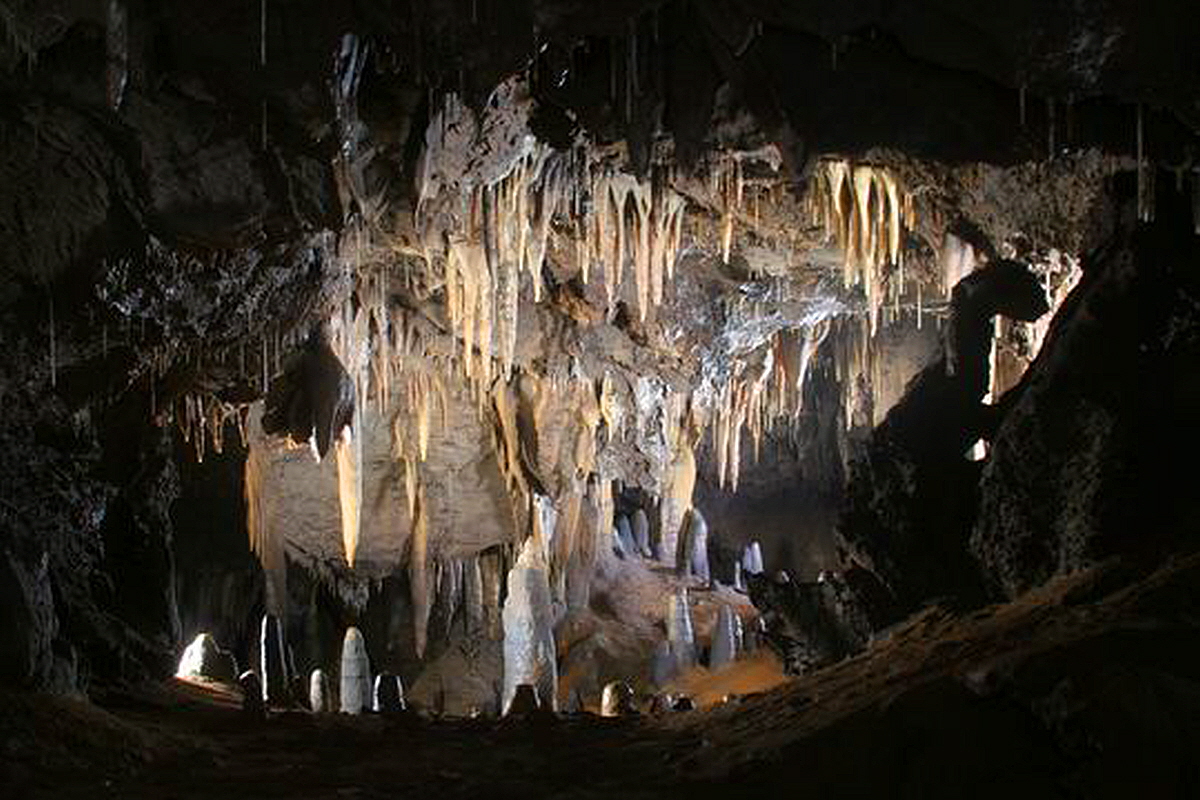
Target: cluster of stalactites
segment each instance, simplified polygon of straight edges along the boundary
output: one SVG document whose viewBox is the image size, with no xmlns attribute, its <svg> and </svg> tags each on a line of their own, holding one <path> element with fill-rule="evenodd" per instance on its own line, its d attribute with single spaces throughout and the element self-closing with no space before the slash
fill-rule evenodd
<svg viewBox="0 0 1200 800">
<path fill-rule="evenodd" d="M 461 342 L 464 367 L 468 375 L 486 385 L 492 374 L 494 357 L 502 375 L 509 375 L 515 360 L 521 275 L 528 274 L 534 302 L 540 302 L 544 292 L 542 273 L 551 236 L 559 236 L 573 247 L 580 277 L 586 285 L 595 274 L 603 276 L 609 311 L 613 311 L 627 267 L 632 267 L 637 311 L 641 320 L 664 299 L 664 283 L 672 278 L 681 240 L 685 200 L 673 187 L 668 168 L 656 167 L 645 181 L 622 171 L 606 156 L 584 145 L 559 152 L 527 136 L 526 144 L 499 175 L 493 165 L 426 164 L 416 222 L 425 243 L 426 261 L 442 260 L 447 311 L 457 339 Z M 451 146 L 435 131 L 467 113 L 452 96 L 427 133 L 426 160 L 463 161 L 456 149 L 473 146 L 474 140 Z M 436 192 L 458 191 L 453 214 L 437 214 Z M 459 120 L 456 129 L 480 130 Z M 443 177 L 463 171 L 456 181 Z"/>
<path fill-rule="evenodd" d="M 826 159 L 815 170 L 809 198 L 814 223 L 822 225 L 827 239 L 837 244 L 844 252 L 843 280 L 846 287 L 861 286 L 866 298 L 872 336 L 877 330 L 880 311 L 889 299 L 897 303 L 904 290 L 902 242 L 904 231 L 914 229 L 915 217 L 912 195 L 901 188 L 898 178 L 886 167 L 854 164 L 841 159 Z M 888 267 L 893 269 L 891 276 L 884 276 Z"/>
<path fill-rule="evenodd" d="M 718 482 L 721 487 L 737 491 L 742 457 L 741 444 L 744 431 L 748 431 L 754 446 L 754 459 L 759 459 L 763 435 L 783 423 L 796 423 L 804 409 L 804 388 L 810 368 L 833 323 L 830 318 L 823 318 L 812 324 L 778 331 L 768 344 L 735 363 L 733 376 L 724 384 L 713 410 L 713 441 L 717 459 Z"/>
<path fill-rule="evenodd" d="M 502 636 L 501 621 L 502 587 L 514 557 L 508 548 L 497 547 L 466 557 L 438 556 L 429 554 L 426 539 L 414 543 L 409 565 L 409 572 L 415 646 L 418 657 L 423 657 L 431 633 L 438 639 L 448 639 L 456 628 L 468 635 L 481 635 L 497 640 Z M 436 623 L 431 631 L 431 620 Z"/>
</svg>

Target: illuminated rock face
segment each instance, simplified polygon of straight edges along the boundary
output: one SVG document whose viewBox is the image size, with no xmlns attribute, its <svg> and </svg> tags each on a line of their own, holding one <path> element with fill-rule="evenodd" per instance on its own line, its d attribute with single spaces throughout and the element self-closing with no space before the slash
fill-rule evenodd
<svg viewBox="0 0 1200 800">
<path fill-rule="evenodd" d="M 341 657 L 340 708 L 342 713 L 359 714 L 371 708 L 372 691 L 370 667 L 364 640 L 358 629 L 351 627 L 346 630 Z"/>
<path fill-rule="evenodd" d="M 556 656 L 550 593 L 546 570 L 539 558 L 535 541 L 531 538 L 526 543 L 518 560 L 508 574 L 507 593 L 502 614 L 504 636 L 503 649 L 503 684 L 502 711 L 507 712 L 519 684 L 528 684 L 534 687 L 545 708 L 555 710 L 557 690 Z"/>
</svg>

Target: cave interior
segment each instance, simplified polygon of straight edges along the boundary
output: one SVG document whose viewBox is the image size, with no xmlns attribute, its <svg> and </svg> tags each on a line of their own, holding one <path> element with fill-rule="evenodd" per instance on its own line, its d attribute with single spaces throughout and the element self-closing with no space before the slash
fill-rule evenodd
<svg viewBox="0 0 1200 800">
<path fill-rule="evenodd" d="M 0 784 L 4 797 L 686 797 L 804 790 L 822 797 L 1180 797 L 1200 795 L 1200 502 L 1187 458 L 1200 450 L 1200 16 L 1181 0 L 961 3 L 944 0 L 355 0 L 0 0 Z"/>
</svg>

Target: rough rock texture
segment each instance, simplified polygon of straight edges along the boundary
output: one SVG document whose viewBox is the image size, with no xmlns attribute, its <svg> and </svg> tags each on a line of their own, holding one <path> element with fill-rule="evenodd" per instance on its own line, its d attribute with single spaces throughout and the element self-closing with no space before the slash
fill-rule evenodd
<svg viewBox="0 0 1200 800">
<path fill-rule="evenodd" d="M 1043 288 L 1026 265 L 999 259 L 961 279 L 954 287 L 942 356 L 917 374 L 866 443 L 863 455 L 852 463 L 838 534 L 851 564 L 870 571 L 890 594 L 893 609 L 906 614 L 931 597 L 949 593 L 969 602 L 982 596 L 965 544 L 975 515 L 974 495 L 978 469 L 966 459 L 969 448 L 981 437 L 990 437 L 1000 407 L 983 403 L 991 382 L 990 352 L 993 340 L 993 319 L 997 314 L 1031 322 L 1049 310 Z"/>
<path fill-rule="evenodd" d="M 795 581 L 751 573 L 746 576 L 751 600 L 761 613 L 761 624 L 765 640 L 777 654 L 788 674 L 801 674 L 844 658 L 862 649 L 869 639 L 872 630 L 866 602 L 835 574 L 825 574 L 816 582 Z"/>
<path fill-rule="evenodd" d="M 1190 220 L 1181 214 L 1180 199 L 1169 194 L 1159 200 L 1159 223 L 1124 234 L 1087 258 L 1083 282 L 1055 319 L 1047 343 L 1022 382 L 1019 395 L 1000 428 L 980 484 L 980 511 L 970 545 L 994 585 L 1010 597 L 1039 584 L 1057 572 L 1075 570 L 1117 554 L 1152 560 L 1196 544 L 1199 532 L 1196 500 L 1181 465 L 1200 443 L 1193 418 L 1200 394 L 1195 365 L 1200 354 L 1200 287 L 1196 267 L 1200 262 L 1200 241 L 1192 234 Z"/>
</svg>

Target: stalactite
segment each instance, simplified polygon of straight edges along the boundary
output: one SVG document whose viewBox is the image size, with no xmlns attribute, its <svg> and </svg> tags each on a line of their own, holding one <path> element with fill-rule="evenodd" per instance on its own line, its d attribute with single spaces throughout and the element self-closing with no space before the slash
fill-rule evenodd
<svg viewBox="0 0 1200 800">
<path fill-rule="evenodd" d="M 428 534 L 427 507 L 423 488 L 418 491 L 416 510 L 412 525 L 411 549 L 409 557 L 409 576 L 415 648 L 418 658 L 423 658 L 427 643 L 428 624 L 431 607 L 428 568 Z"/>
<path fill-rule="evenodd" d="M 892 278 L 899 284 L 894 287 L 885 286 L 884 269 L 889 264 L 899 268 L 902 262 L 903 230 L 914 225 L 911 195 L 902 189 L 895 174 L 885 167 L 866 165 L 853 165 L 843 159 L 828 159 L 816 171 L 810 187 L 810 208 L 814 217 L 823 223 L 827 239 L 834 242 L 844 250 L 843 281 L 845 286 L 861 286 L 866 297 L 872 336 L 878 331 L 880 310 L 887 298 L 889 287 L 893 294 L 903 293 L 902 271 L 896 269 Z"/>
<path fill-rule="evenodd" d="M 348 566 L 354 568 L 361 529 L 361 511 L 363 482 L 361 410 L 356 410 L 355 423 L 352 430 L 344 432 L 335 444 L 339 502 L 341 517 L 343 551 Z"/>
</svg>

